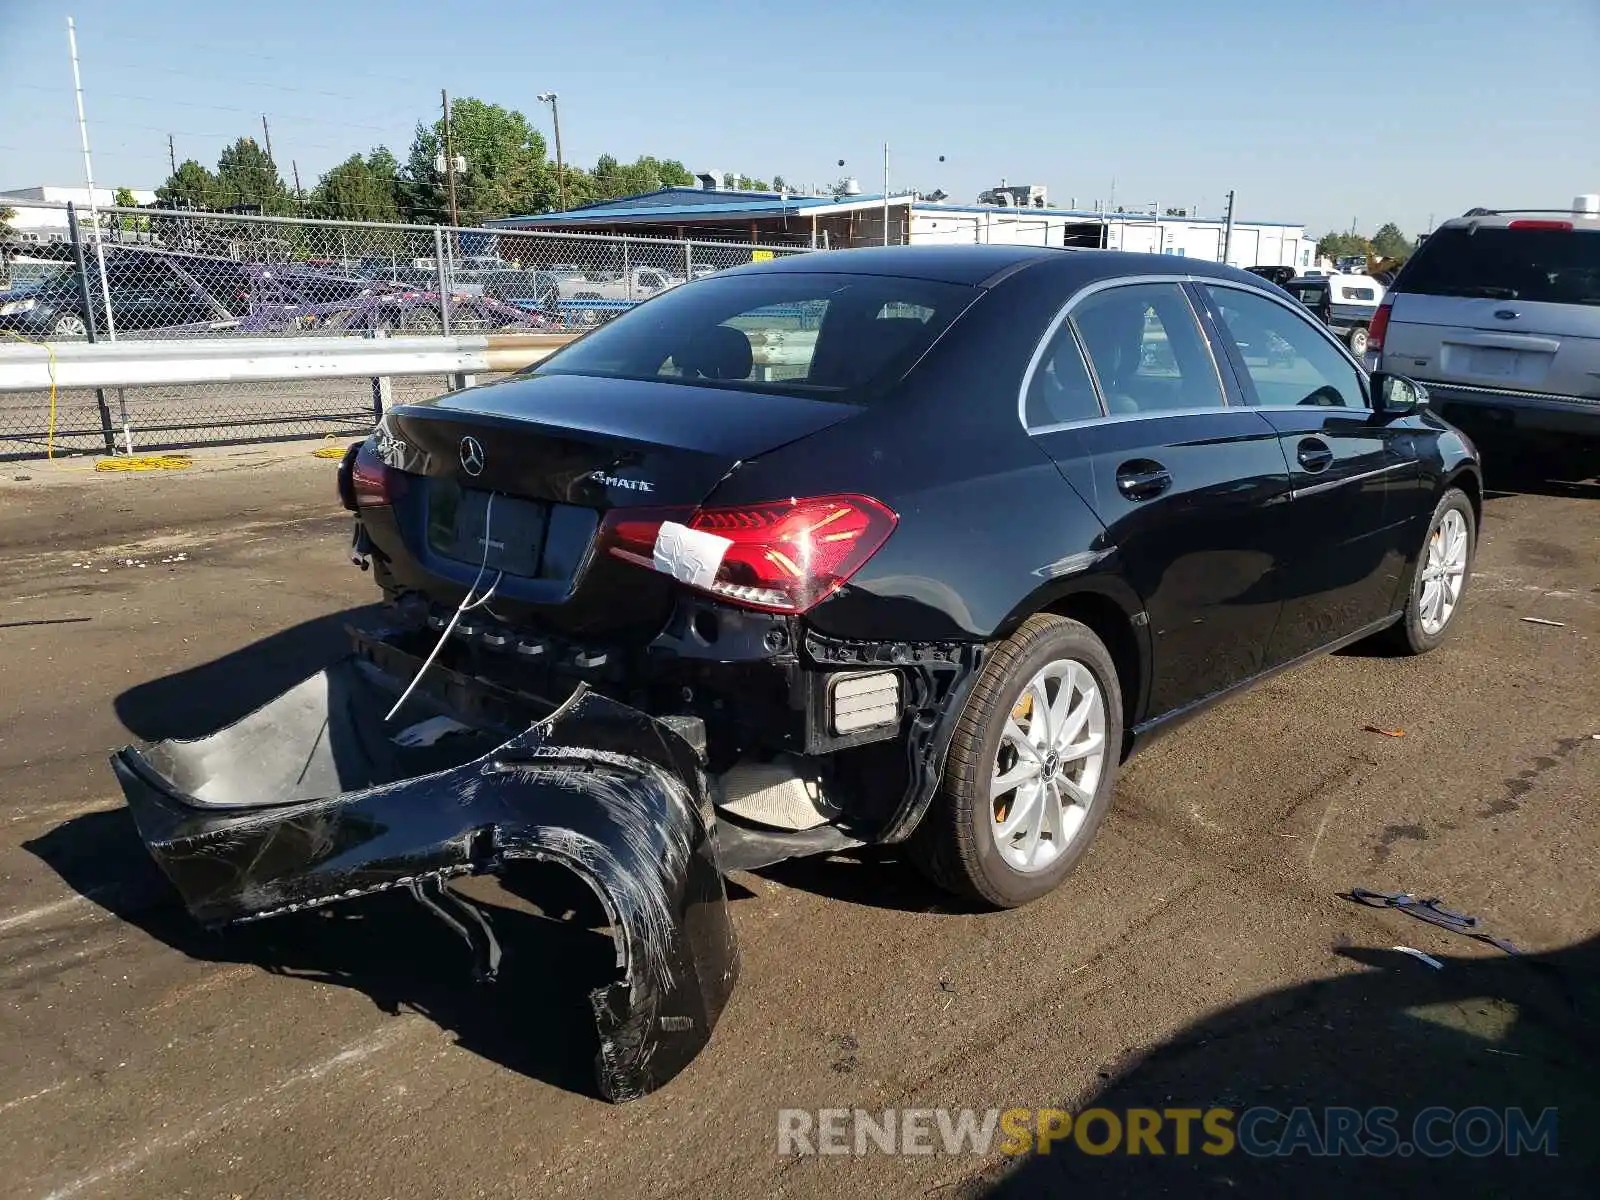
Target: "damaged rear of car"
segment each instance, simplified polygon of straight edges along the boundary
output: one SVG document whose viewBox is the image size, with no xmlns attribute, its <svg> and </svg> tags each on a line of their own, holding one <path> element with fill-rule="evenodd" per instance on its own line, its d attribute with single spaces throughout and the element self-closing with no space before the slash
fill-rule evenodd
<svg viewBox="0 0 1600 1200">
<path fill-rule="evenodd" d="M 982 293 L 970 283 L 824 274 L 713 279 L 674 291 L 512 379 L 389 411 L 373 435 L 350 450 L 339 472 L 339 496 L 356 517 L 353 557 L 382 587 L 392 624 L 378 633 L 352 631 L 352 655 L 210 738 L 121 750 L 112 761 L 144 840 L 197 919 L 213 925 L 252 921 L 388 889 L 406 889 L 471 946 L 479 978 L 493 978 L 500 951 L 485 912 L 446 886 L 452 876 L 495 872 L 522 858 L 549 860 L 576 872 L 602 900 L 616 933 L 620 981 L 595 993 L 601 1092 L 618 1101 L 643 1094 L 677 1073 L 706 1042 L 738 968 L 722 873 L 876 840 L 910 825 L 936 780 L 938 727 L 983 650 L 960 637 L 921 643 L 836 637 L 807 620 L 892 538 L 900 517 L 887 502 L 858 490 L 778 488 L 753 501 L 740 486 L 754 465 L 863 415 Z M 855 749 L 854 779 L 887 788 L 841 787 L 836 767 Z"/>
</svg>

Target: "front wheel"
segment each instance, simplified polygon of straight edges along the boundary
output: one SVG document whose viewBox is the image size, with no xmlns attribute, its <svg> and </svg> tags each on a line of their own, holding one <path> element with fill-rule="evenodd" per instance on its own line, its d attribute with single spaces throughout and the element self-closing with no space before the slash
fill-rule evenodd
<svg viewBox="0 0 1600 1200">
<path fill-rule="evenodd" d="M 1069 874 L 1086 850 L 1108 808 L 1122 748 L 1122 700 L 1115 665 L 1101 640 L 1087 626 L 1059 616 L 1040 614 L 1026 620 L 1013 636 L 998 644 L 978 680 L 953 733 L 939 792 L 907 847 L 919 867 L 937 886 L 1000 907 L 1016 907 L 1048 893 Z"/>
<path fill-rule="evenodd" d="M 1468 497 L 1459 488 L 1446 489 L 1431 517 L 1426 540 L 1412 568 L 1403 619 L 1390 633 L 1391 642 L 1405 653 L 1422 654 L 1441 645 L 1461 603 L 1475 553 L 1476 522 L 1474 510 Z"/>
<path fill-rule="evenodd" d="M 87 326 L 83 317 L 73 313 L 62 313 L 55 317 L 50 326 L 51 335 L 57 338 L 79 338 L 87 336 Z"/>
<path fill-rule="evenodd" d="M 1366 354 L 1368 346 L 1368 330 L 1363 327 L 1357 327 L 1348 334 L 1348 346 L 1353 356 L 1359 359 Z"/>
</svg>

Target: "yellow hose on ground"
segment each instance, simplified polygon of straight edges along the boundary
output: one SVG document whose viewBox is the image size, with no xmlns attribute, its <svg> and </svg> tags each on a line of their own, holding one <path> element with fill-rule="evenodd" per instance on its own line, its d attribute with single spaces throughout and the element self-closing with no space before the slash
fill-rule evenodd
<svg viewBox="0 0 1600 1200">
<path fill-rule="evenodd" d="M 96 472 L 124 472 L 187 469 L 192 466 L 191 456 L 184 454 L 169 454 L 165 455 L 135 456 L 117 456 L 103 458 L 96 462 L 95 467 Z"/>
</svg>

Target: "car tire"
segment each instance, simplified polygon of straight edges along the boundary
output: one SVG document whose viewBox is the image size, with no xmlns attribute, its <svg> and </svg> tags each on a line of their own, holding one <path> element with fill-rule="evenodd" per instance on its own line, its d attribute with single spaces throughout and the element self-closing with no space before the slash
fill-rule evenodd
<svg viewBox="0 0 1600 1200">
<path fill-rule="evenodd" d="M 1391 647 L 1408 654 L 1425 654 L 1444 642 L 1461 608 L 1475 555 L 1477 529 L 1474 508 L 1464 492 L 1454 486 L 1444 492 L 1430 517 L 1423 543 L 1408 575 L 1405 607 L 1401 621 L 1387 632 Z M 1440 593 L 1428 587 L 1431 579 L 1443 589 L 1444 604 L 1440 607 Z M 1462 539 L 1458 555 L 1452 544 L 1455 536 Z"/>
<path fill-rule="evenodd" d="M 1358 327 L 1350 331 L 1348 338 L 1348 346 L 1351 353 L 1355 358 L 1360 359 L 1366 354 L 1368 346 L 1368 330 L 1364 327 Z"/>
<path fill-rule="evenodd" d="M 947 891 L 1003 909 L 1023 905 L 1052 891 L 1080 861 L 1108 808 L 1121 754 L 1123 730 L 1121 685 L 1113 661 L 1103 642 L 1084 624 L 1055 615 L 1039 614 L 1027 619 L 1015 634 L 993 647 L 952 734 L 939 790 L 908 843 L 908 854 L 927 878 Z M 991 799 L 996 778 L 1024 765 L 1016 749 L 1018 732 L 1035 741 L 1035 716 L 1040 708 L 1032 684 L 1069 664 L 1056 683 L 1055 700 L 1066 681 L 1071 680 L 1066 735 L 1092 742 L 1098 726 L 1099 757 L 1062 755 L 1061 771 L 1082 785 L 1077 803 L 1059 805 L 1060 821 L 1053 820 L 1051 788 L 1039 785 L 1040 822 L 1024 821 L 1034 834 L 1034 861 L 1023 866 L 1029 829 L 1005 836 L 1004 820 L 1028 811 L 1027 783 Z M 1069 728 L 1080 704 L 1095 705 L 1075 735 Z M 1060 848 L 1041 826 L 1048 823 L 1065 837 Z"/>
<path fill-rule="evenodd" d="M 83 317 L 73 313 L 61 313 L 53 319 L 50 325 L 50 333 L 53 338 L 78 338 L 87 336 L 87 326 Z"/>
</svg>

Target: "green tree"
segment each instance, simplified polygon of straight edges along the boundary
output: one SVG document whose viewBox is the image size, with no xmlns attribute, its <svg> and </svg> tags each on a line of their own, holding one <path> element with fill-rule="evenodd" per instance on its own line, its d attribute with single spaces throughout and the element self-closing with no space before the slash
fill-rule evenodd
<svg viewBox="0 0 1600 1200">
<path fill-rule="evenodd" d="M 737 190 L 752 191 L 768 191 L 772 188 L 766 181 L 748 177 L 740 177 L 737 186 Z M 723 188 L 734 189 L 734 175 L 730 172 L 726 172 L 723 178 Z"/>
<path fill-rule="evenodd" d="M 159 201 L 185 208 L 205 210 L 216 206 L 219 202 L 218 194 L 219 188 L 217 177 L 195 160 L 189 159 L 180 164 L 178 168 L 156 191 Z"/>
<path fill-rule="evenodd" d="M 1317 256 L 1337 260 L 1338 258 L 1358 255 L 1365 256 L 1371 254 L 1373 248 L 1371 242 L 1361 235 L 1334 232 L 1330 231 L 1317 242 Z"/>
<path fill-rule="evenodd" d="M 259 206 L 261 213 L 269 215 L 292 215 L 296 210 L 296 206 L 273 161 L 252 138 L 244 136 L 219 154 L 216 176 L 220 201 L 223 206 L 248 205 Z"/>
<path fill-rule="evenodd" d="M 393 222 L 399 220 L 400 212 L 397 202 L 393 176 L 385 180 L 374 167 L 374 162 L 384 165 L 375 151 L 367 160 L 357 153 L 331 169 L 320 178 L 311 195 L 311 211 L 315 216 L 343 220 L 377 222 Z"/>
<path fill-rule="evenodd" d="M 1411 251 L 1413 243 L 1403 235 L 1398 226 L 1391 222 L 1380 227 L 1372 239 L 1373 250 L 1379 256 L 1385 258 L 1403 258 L 1408 256 Z"/>
<path fill-rule="evenodd" d="M 466 159 L 466 171 L 457 173 L 457 207 L 461 225 L 474 225 L 493 218 L 550 211 L 557 202 L 556 170 L 546 159 L 546 142 L 522 113 L 469 97 L 453 99 L 450 110 L 454 153 Z M 429 125 L 418 124 L 410 152 L 407 173 L 413 185 L 408 208 L 412 219 L 449 221 L 447 176 L 435 167 L 435 158 L 443 154 L 444 124 L 442 119 Z"/>
<path fill-rule="evenodd" d="M 7 207 L 0 207 L 0 236 L 8 235 L 13 232 L 10 222 L 15 219 L 16 214 L 14 209 Z"/>
<path fill-rule="evenodd" d="M 150 221 L 148 217 L 127 215 L 120 213 L 112 213 L 102 216 L 102 226 L 112 231 L 119 236 L 125 233 L 147 233 L 150 229 Z M 139 208 L 138 202 L 131 189 L 120 187 L 114 191 L 113 206 L 119 208 Z"/>
</svg>

